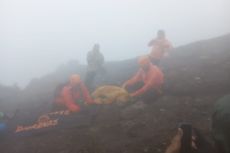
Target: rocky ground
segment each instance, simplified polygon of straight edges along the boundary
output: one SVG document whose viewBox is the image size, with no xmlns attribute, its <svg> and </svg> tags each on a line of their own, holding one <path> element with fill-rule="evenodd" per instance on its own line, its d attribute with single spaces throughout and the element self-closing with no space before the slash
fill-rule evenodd
<svg viewBox="0 0 230 153">
<path fill-rule="evenodd" d="M 92 122 L 95 113 L 90 113 L 86 112 L 78 113 L 79 117 L 72 121 L 71 126 L 67 128 L 60 128 L 42 133 L 25 136 L 18 136 L 8 139 L 1 144 L 1 149 L 6 153 L 49 153 L 53 152 L 58 153 L 115 153 L 119 152 L 126 153 L 148 153 L 156 152 L 163 153 L 170 140 L 175 133 L 179 122 L 191 122 L 195 128 L 196 127 L 202 131 L 202 133 L 208 137 L 210 136 L 210 129 L 212 109 L 217 98 L 221 97 L 221 95 L 186 96 L 162 95 L 155 100 L 148 102 L 138 101 L 131 103 L 126 106 L 101 106 L 99 109 L 94 106 L 85 109 L 89 111 L 98 109 L 97 118 Z"/>
<path fill-rule="evenodd" d="M 32 134 L 27 136 L 10 136 L 5 140 L 0 143 L 1 152 L 6 153 L 163 153 L 170 140 L 176 131 L 179 122 L 191 122 L 193 126 L 199 129 L 209 139 L 211 136 L 210 131 L 211 117 L 214 105 L 217 99 L 230 92 L 230 35 L 225 36 L 180 47 L 173 50 L 171 56 L 163 60 L 161 66 L 165 74 L 165 84 L 163 94 L 153 99 L 147 101 L 137 100 L 131 102 L 124 106 L 109 105 L 105 106 L 88 106 L 83 112 L 76 114 L 78 116 L 72 121 L 70 126 L 59 128 L 36 134 Z M 50 81 L 51 75 L 31 83 L 22 93 L 31 92 L 30 96 L 25 96 L 18 101 L 24 101 L 20 106 L 21 114 L 19 114 L 16 122 L 25 122 L 33 119 L 41 113 L 49 110 L 49 107 L 45 107 L 52 96 L 46 96 L 51 94 L 51 88 L 44 88 L 45 85 L 55 85 L 54 80 Z M 119 85 L 137 70 L 137 66 L 134 59 L 129 61 L 114 62 L 107 64 L 107 79 L 99 79 L 98 84 L 103 84 L 103 82 Z M 63 76 L 55 80 L 65 80 Z M 71 69 L 66 75 L 75 70 Z M 40 87 L 38 90 L 38 83 Z"/>
</svg>

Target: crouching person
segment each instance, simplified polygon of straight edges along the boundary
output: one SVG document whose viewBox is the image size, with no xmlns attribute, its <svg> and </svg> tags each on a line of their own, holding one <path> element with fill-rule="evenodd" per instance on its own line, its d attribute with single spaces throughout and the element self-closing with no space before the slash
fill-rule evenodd
<svg viewBox="0 0 230 153">
<path fill-rule="evenodd" d="M 79 75 L 75 74 L 71 76 L 69 82 L 61 89 L 60 93 L 55 99 L 55 104 L 58 105 L 64 106 L 72 112 L 79 112 L 80 110 L 80 106 L 79 102 L 83 100 L 85 104 L 92 104 L 93 102 L 92 98 L 91 98 L 87 88 L 81 80 Z"/>
<path fill-rule="evenodd" d="M 139 58 L 138 63 L 140 67 L 138 71 L 131 79 L 127 81 L 123 84 L 123 88 L 129 88 L 129 87 L 139 83 L 141 82 L 143 85 L 138 89 L 130 94 L 131 97 L 135 97 L 139 96 L 148 97 L 149 95 L 153 95 L 153 91 L 155 93 L 159 92 L 162 85 L 164 81 L 164 79 L 162 71 L 156 66 L 151 63 L 149 58 L 147 57 L 149 56 L 144 56 Z"/>
</svg>

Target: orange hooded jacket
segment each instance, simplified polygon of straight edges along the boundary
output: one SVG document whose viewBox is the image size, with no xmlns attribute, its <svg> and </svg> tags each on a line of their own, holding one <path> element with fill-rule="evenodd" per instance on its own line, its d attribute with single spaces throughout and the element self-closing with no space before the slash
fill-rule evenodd
<svg viewBox="0 0 230 153">
<path fill-rule="evenodd" d="M 157 39 L 155 39 L 151 41 L 150 40 L 149 46 L 152 47 L 151 53 L 150 54 L 150 58 L 153 59 L 161 59 L 164 55 L 167 49 L 171 49 L 172 48 L 172 44 L 166 39 L 162 38 L 164 39 L 155 38 Z"/>
<path fill-rule="evenodd" d="M 143 87 L 139 89 L 136 92 L 135 91 L 133 96 L 137 96 L 141 95 L 147 91 L 153 88 L 158 88 L 162 85 L 164 81 L 164 77 L 163 74 L 160 69 L 156 66 L 150 63 L 149 64 L 149 68 L 146 73 L 143 69 L 139 69 L 135 76 L 131 78 L 131 79 L 126 82 L 127 86 L 129 86 L 133 85 L 138 82 L 143 81 L 144 83 Z"/>
<path fill-rule="evenodd" d="M 77 112 L 80 111 L 80 106 L 75 102 L 77 101 L 81 99 L 82 99 L 88 104 L 94 103 L 93 102 L 93 101 L 89 94 L 87 87 L 86 87 L 82 81 L 80 81 L 80 82 L 75 88 L 68 84 L 69 85 L 64 86 L 59 96 L 56 100 L 57 103 L 63 105 L 65 105 L 69 110 L 73 112 Z"/>
</svg>

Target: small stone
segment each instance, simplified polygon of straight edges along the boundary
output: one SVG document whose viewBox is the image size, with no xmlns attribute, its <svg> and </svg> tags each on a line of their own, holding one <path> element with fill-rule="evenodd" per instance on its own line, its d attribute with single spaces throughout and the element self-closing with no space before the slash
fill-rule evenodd
<svg viewBox="0 0 230 153">
<path fill-rule="evenodd" d="M 202 115 L 207 115 L 207 112 L 201 112 Z"/>
<path fill-rule="evenodd" d="M 145 149 L 144 147 L 144 152 L 148 152 L 149 150 L 149 148 L 147 146 Z"/>
<path fill-rule="evenodd" d="M 161 112 L 165 112 L 166 110 L 162 108 L 163 109 L 160 109 Z"/>
<path fill-rule="evenodd" d="M 157 152 L 161 152 L 162 151 L 159 147 L 157 150 Z"/>
</svg>

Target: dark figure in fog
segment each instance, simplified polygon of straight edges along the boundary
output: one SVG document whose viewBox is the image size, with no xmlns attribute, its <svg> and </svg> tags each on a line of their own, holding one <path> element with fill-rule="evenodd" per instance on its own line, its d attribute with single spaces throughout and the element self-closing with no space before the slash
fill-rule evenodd
<svg viewBox="0 0 230 153">
<path fill-rule="evenodd" d="M 102 53 L 100 52 L 100 48 L 99 44 L 95 44 L 92 50 L 88 52 L 87 57 L 87 63 L 88 63 L 86 75 L 85 79 L 85 83 L 88 88 L 92 90 L 93 86 L 94 80 L 97 74 L 101 73 L 105 73 L 105 70 L 103 66 L 104 62 L 104 57 Z"/>
</svg>

